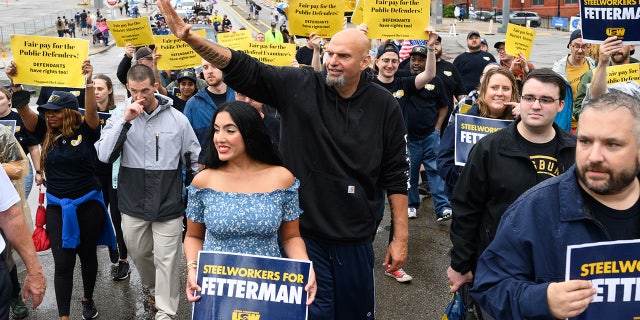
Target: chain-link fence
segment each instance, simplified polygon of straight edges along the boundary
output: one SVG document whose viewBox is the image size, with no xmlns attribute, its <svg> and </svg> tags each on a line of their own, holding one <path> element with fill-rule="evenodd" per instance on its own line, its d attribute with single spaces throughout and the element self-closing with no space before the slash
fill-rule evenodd
<svg viewBox="0 0 640 320">
<path fill-rule="evenodd" d="M 55 30 L 55 24 L 58 16 L 64 16 L 68 19 L 73 19 L 77 10 L 70 9 L 66 11 L 62 11 L 44 16 L 28 19 L 22 22 L 9 24 L 0 24 L 0 39 L 2 44 L 8 44 L 10 40 L 11 35 L 17 34 L 26 35 L 45 35 L 48 31 Z"/>
</svg>

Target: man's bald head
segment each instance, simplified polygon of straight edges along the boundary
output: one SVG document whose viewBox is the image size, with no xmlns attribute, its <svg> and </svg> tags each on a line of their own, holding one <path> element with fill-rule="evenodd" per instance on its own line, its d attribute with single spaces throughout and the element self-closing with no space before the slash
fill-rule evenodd
<svg viewBox="0 0 640 320">
<path fill-rule="evenodd" d="M 348 43 L 353 43 L 354 47 L 355 47 L 356 51 L 362 55 L 368 54 L 370 46 L 369 39 L 360 31 L 356 29 L 345 29 L 340 31 L 333 36 L 332 41 L 344 41 Z"/>
</svg>

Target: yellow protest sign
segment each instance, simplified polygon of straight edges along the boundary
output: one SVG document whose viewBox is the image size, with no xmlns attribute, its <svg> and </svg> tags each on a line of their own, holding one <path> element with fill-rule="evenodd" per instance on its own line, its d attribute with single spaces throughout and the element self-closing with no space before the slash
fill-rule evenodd
<svg viewBox="0 0 640 320">
<path fill-rule="evenodd" d="M 505 48 L 506 53 L 511 56 L 518 57 L 520 51 L 524 54 L 528 61 L 530 57 L 536 32 L 534 29 L 521 26 L 514 24 L 509 23 L 506 33 Z"/>
<path fill-rule="evenodd" d="M 306 36 L 313 32 L 322 37 L 331 37 L 343 28 L 344 12 L 344 1 L 308 0 L 289 0 L 289 25 L 291 34 Z"/>
<path fill-rule="evenodd" d="M 243 44 L 248 42 L 253 41 L 251 31 L 249 30 L 237 30 L 239 31 L 232 32 L 218 33 L 217 40 L 218 44 L 235 50 L 238 50 L 243 47 Z"/>
<path fill-rule="evenodd" d="M 277 66 L 291 66 L 291 62 L 295 59 L 296 48 L 296 44 L 277 43 L 255 42 L 249 42 L 244 44 L 244 46 L 241 50 L 253 57 L 266 64 Z"/>
<path fill-rule="evenodd" d="M 156 35 L 153 37 L 156 48 L 156 54 L 161 55 L 157 60 L 157 66 L 159 70 L 179 70 L 194 67 L 202 64 L 202 58 L 185 42 L 173 35 Z M 204 38 L 206 35 L 206 31 L 203 29 L 192 32 Z"/>
<path fill-rule="evenodd" d="M 358 0 L 353 11 L 351 19 L 351 23 L 356 24 L 354 25 L 359 25 L 363 23 L 364 11 L 364 6 L 363 4 L 364 0 Z"/>
<path fill-rule="evenodd" d="M 18 73 L 14 80 L 16 83 L 42 86 L 84 88 L 86 79 L 82 73 L 82 62 L 88 58 L 89 46 L 89 41 L 73 38 L 65 38 L 37 36 L 11 35 L 11 48 L 14 60 L 18 68 Z"/>
<path fill-rule="evenodd" d="M 430 20 L 430 0 L 366 0 L 364 3 L 364 22 L 368 27 L 368 37 L 374 39 L 378 38 L 385 39 L 397 39 L 428 40 L 428 35 L 423 31 L 429 26 Z"/>
<path fill-rule="evenodd" d="M 640 82 L 640 75 L 639 73 L 640 63 L 633 63 L 629 64 L 626 64 L 614 66 L 609 66 L 606 68 L 607 76 L 607 84 L 612 84 L 622 82 L 633 81 Z"/>
<path fill-rule="evenodd" d="M 147 17 L 142 17 L 133 19 L 110 21 L 106 21 L 118 47 L 123 47 L 128 43 L 130 43 L 137 47 L 149 45 L 153 44 L 153 34 Z"/>
</svg>

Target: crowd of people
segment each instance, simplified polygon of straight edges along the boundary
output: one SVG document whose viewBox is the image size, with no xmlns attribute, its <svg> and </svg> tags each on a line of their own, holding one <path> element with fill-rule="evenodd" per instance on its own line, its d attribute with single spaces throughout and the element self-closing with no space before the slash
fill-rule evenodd
<svg viewBox="0 0 640 320">
<path fill-rule="evenodd" d="M 470 290 L 477 319 L 570 318 L 584 313 L 596 292 L 588 281 L 564 280 L 566 245 L 640 238 L 640 183 L 638 179 L 640 144 L 640 86 L 634 82 L 607 84 L 606 66 L 634 63 L 634 48 L 611 36 L 600 45 L 595 61 L 579 30 L 570 35 L 567 55 L 557 60 L 553 68 L 537 68 L 521 53 L 514 57 L 505 52 L 505 40 L 494 43 L 497 60 L 477 30 L 467 33 L 467 50 L 450 62 L 443 59 L 443 39 L 430 27 L 425 28 L 425 41 L 367 39 L 367 25 L 344 29 L 327 40 L 312 33 L 298 50 L 292 67 L 270 67 L 240 51 L 225 48 L 195 35 L 167 0 L 159 0 L 158 30 L 170 32 L 188 44 L 202 57 L 202 66 L 180 70 L 157 70 L 158 55 L 152 47 L 126 46 L 116 76 L 127 89 L 127 100 L 116 105 L 111 78 L 96 74 L 89 59 L 81 67 L 87 81 L 81 97 L 64 90 L 41 91 L 47 98 L 32 111 L 27 94 L 18 83 L 0 91 L 0 119 L 15 119 L 21 128 L 13 137 L 2 130 L 0 138 L 16 140 L 0 151 L 0 185 L 17 191 L 0 193 L 0 227 L 4 232 L 0 249 L 10 244 L 22 257 L 28 270 L 22 298 L 15 268 L 5 253 L 0 260 L 0 318 L 10 313 L 18 318 L 27 313 L 23 298 L 33 295 L 32 307 L 40 303 L 46 285 L 31 240 L 24 237 L 31 225 L 20 201 L 28 195 L 33 182 L 47 185 L 46 223 L 55 265 L 54 285 L 59 318 L 69 319 L 76 255 L 80 260 L 83 286 L 82 319 L 94 319 L 99 313 L 93 298 L 98 267 L 96 245 L 108 245 L 114 281 L 125 280 L 134 266 L 149 291 L 147 304 L 156 311 L 156 319 L 173 319 L 179 313 L 181 254 L 185 254 L 188 301 L 198 301 L 195 267 L 200 249 L 313 261 L 306 288 L 310 319 L 375 319 L 374 253 L 372 242 L 388 201 L 393 218 L 382 272 L 403 284 L 414 279 L 404 270 L 408 255 L 409 219 L 416 218 L 423 200 L 431 198 L 436 223 L 450 221 L 451 259 L 446 275 L 453 291 Z M 508 126 L 475 142 L 464 166 L 455 165 L 456 114 L 460 113 L 487 119 L 509 120 Z M 274 20 L 269 31 L 256 35 L 256 41 L 285 42 L 286 25 Z M 221 32 L 231 26 L 215 12 L 210 21 Z M 10 79 L 29 68 L 11 62 L 6 71 Z M 259 18 L 255 3 L 249 0 L 251 20 Z M 97 112 L 112 114 L 103 127 Z M 431 196 L 421 198 L 421 183 Z"/>
</svg>

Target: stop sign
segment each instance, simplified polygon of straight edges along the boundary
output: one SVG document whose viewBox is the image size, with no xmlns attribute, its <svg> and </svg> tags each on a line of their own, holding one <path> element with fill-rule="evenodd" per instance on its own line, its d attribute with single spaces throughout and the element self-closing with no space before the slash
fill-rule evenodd
<svg viewBox="0 0 640 320">
<path fill-rule="evenodd" d="M 117 0 L 107 0 L 107 4 L 110 6 L 115 6 L 117 4 Z"/>
</svg>

